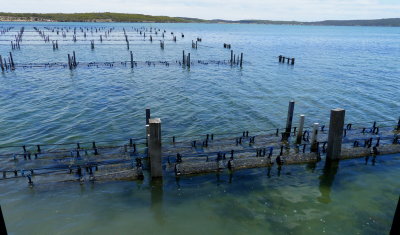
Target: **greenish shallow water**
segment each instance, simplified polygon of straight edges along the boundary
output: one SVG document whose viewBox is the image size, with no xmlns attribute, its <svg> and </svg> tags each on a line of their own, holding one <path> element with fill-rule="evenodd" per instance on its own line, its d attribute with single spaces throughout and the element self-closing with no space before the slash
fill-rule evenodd
<svg viewBox="0 0 400 235">
<path fill-rule="evenodd" d="M 364 159 L 348 160 L 340 162 L 338 168 L 324 168 L 323 162 L 313 165 L 285 166 L 279 173 L 277 168 L 245 170 L 235 172 L 231 175 L 226 173 L 203 176 L 176 178 L 172 176 L 166 177 L 161 187 L 157 184 L 150 185 L 147 181 L 141 182 L 120 182 L 102 183 L 37 185 L 33 188 L 21 188 L 27 181 L 7 186 L 7 192 L 2 189 L 1 198 L 6 221 L 10 234 L 20 234 L 28 232 L 32 234 L 108 234 L 112 233 L 125 234 L 301 234 L 388 234 L 400 190 L 399 176 L 400 155 L 379 156 L 374 166 L 370 158 L 366 165 Z"/>
<path fill-rule="evenodd" d="M 130 42 L 136 60 L 180 60 L 183 49 L 192 53 L 192 60 L 229 59 L 230 51 L 222 48 L 222 43 L 231 43 L 235 52 L 245 52 L 245 63 L 243 69 L 212 65 L 191 67 L 190 71 L 177 66 L 102 69 L 81 68 L 71 71 L 64 69 L 20 69 L 0 74 L 0 146 L 32 144 L 96 141 L 142 137 L 144 132 L 144 108 L 151 107 L 153 116 L 162 118 L 163 135 L 186 135 L 263 130 L 280 127 L 285 124 L 288 100 L 296 99 L 295 115 L 306 114 L 306 125 L 316 122 L 326 125 L 331 108 L 341 107 L 346 109 L 346 122 L 371 124 L 373 120 L 395 122 L 400 113 L 400 103 L 398 85 L 400 70 L 400 29 L 377 27 L 319 27 L 250 25 L 177 24 L 146 24 L 185 34 L 185 38 L 176 43 L 166 42 L 166 50 L 161 51 L 157 43 Z M 0 199 L 9 234 L 69 234 L 73 233 L 120 234 L 202 234 L 206 233 L 217 234 L 322 234 L 388 234 L 400 190 L 400 155 L 379 156 L 375 165 L 362 159 L 342 161 L 338 169 L 324 170 L 324 161 L 314 165 L 285 166 L 279 174 L 275 167 L 268 173 L 268 169 L 241 170 L 231 175 L 227 173 L 179 178 L 169 175 L 164 179 L 163 186 L 151 186 L 145 177 L 145 182 L 132 182 L 41 184 L 28 188 L 26 179 L 0 181 Z M 13 51 L 16 63 L 39 62 L 65 62 L 67 53 L 76 50 L 79 62 L 129 60 L 129 53 L 123 44 L 96 44 L 96 49 L 91 52 L 88 40 L 82 43 L 60 42 L 60 50 L 53 51 L 50 43 L 23 41 L 21 51 Z M 34 26 L 114 26 L 120 31 L 114 35 L 121 37 L 121 27 L 137 27 L 143 24 L 0 23 L 0 26 L 26 27 L 25 39 L 38 36 L 36 32 L 28 32 Z M 281 54 L 296 57 L 295 67 L 277 63 L 276 56 Z M 0 54 L 4 55 L 11 50 L 7 36 L 5 41 L 0 41 Z M 199 36 L 204 38 L 198 50 L 191 50 L 189 42 Z"/>
</svg>

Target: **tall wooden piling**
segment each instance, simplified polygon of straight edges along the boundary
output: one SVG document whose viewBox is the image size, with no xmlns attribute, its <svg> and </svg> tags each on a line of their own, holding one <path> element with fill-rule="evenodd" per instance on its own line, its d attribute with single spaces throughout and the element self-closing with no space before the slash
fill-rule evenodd
<svg viewBox="0 0 400 235">
<path fill-rule="evenodd" d="M 398 125 L 397 123 L 397 128 L 396 128 L 399 132 L 400 130 L 400 118 L 399 116 Z M 0 59 L 1 61 L 1 57 L 0 55 Z"/>
<path fill-rule="evenodd" d="M 328 137 L 328 143 L 326 156 L 328 160 L 332 160 L 339 159 L 341 154 L 341 150 L 343 134 L 344 124 L 345 114 L 345 110 L 343 109 L 338 108 L 336 109 L 332 109 L 331 112 L 330 117 L 330 121 Z"/>
<path fill-rule="evenodd" d="M 148 107 L 146 110 L 146 126 L 145 124 L 146 130 L 146 140 L 147 142 L 146 141 L 147 145 L 149 141 L 149 121 L 151 117 L 150 110 Z"/>
<path fill-rule="evenodd" d="M 72 65 L 71 58 L 70 54 L 68 54 L 68 64 L 70 71 L 72 69 Z"/>
<path fill-rule="evenodd" d="M 294 102 L 293 100 L 289 102 L 288 111 L 287 121 L 286 126 L 285 133 L 282 134 L 282 139 L 287 141 L 290 136 L 292 127 L 292 123 L 294 110 L 295 100 Z"/>
<path fill-rule="evenodd" d="M 161 147 L 162 149 L 161 138 L 161 119 L 157 118 L 153 118 L 155 119 L 149 119 L 149 138 L 148 155 L 150 159 L 150 163 L 151 177 L 154 178 L 162 177 L 162 162 L 161 158 L 162 156 L 162 152 Z"/>
<path fill-rule="evenodd" d="M 189 69 L 191 64 L 190 57 L 190 53 L 188 53 L 187 64 L 187 65 Z"/>
<path fill-rule="evenodd" d="M 234 58 L 233 54 L 233 50 L 231 50 L 231 57 L 230 61 L 231 63 L 231 67 L 233 64 L 233 58 Z"/>
<path fill-rule="evenodd" d="M 303 131 L 305 118 L 305 115 L 300 115 L 300 117 L 298 131 L 297 135 L 296 144 L 301 144 L 302 140 Z"/>
<path fill-rule="evenodd" d="M 400 234 L 400 195 L 397 204 L 397 205 L 393 219 L 392 226 L 390 231 L 390 235 Z"/>
<path fill-rule="evenodd" d="M 318 150 L 318 131 L 319 123 L 314 123 L 313 126 L 312 134 L 311 139 L 311 152 L 317 152 Z"/>
<path fill-rule="evenodd" d="M 2 71 L 4 71 L 4 67 L 2 59 L 2 57 L 0 54 L 0 66 Z"/>
<path fill-rule="evenodd" d="M 0 207 L 0 230 L 1 234 L 5 234 L 6 235 L 8 234 L 7 231 L 4 218 L 2 211 L 1 205 Z"/>
<path fill-rule="evenodd" d="M 73 64 L 75 68 L 77 66 L 76 59 L 75 51 L 73 51 Z"/>
<path fill-rule="evenodd" d="M 151 113 L 149 108 L 147 108 L 146 111 L 146 125 L 149 125 L 149 121 L 151 117 Z"/>
<path fill-rule="evenodd" d="M 131 63 L 131 67 L 132 69 L 134 65 L 133 60 L 133 53 L 134 52 L 130 51 L 130 59 Z"/>
<path fill-rule="evenodd" d="M 243 59 L 243 53 L 241 53 L 240 62 L 240 66 L 242 69 Z"/>
<path fill-rule="evenodd" d="M 182 61 L 182 65 L 185 65 L 185 51 L 183 49 L 183 56 Z"/>
<path fill-rule="evenodd" d="M 14 70 L 15 69 L 15 65 L 13 59 L 12 53 L 10 51 L 9 53 L 10 57 L 10 61 L 11 69 Z"/>
</svg>

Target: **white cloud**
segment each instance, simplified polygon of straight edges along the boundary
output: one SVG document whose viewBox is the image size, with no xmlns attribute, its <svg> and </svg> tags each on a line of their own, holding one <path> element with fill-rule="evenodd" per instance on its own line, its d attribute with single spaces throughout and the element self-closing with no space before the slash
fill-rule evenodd
<svg viewBox="0 0 400 235">
<path fill-rule="evenodd" d="M 63 12 L 67 13 L 78 12 L 106 12 L 139 13 L 153 15 L 161 15 L 191 17 L 209 19 L 261 19 L 284 20 L 299 20 L 306 21 L 332 19 L 361 19 L 384 18 L 400 17 L 400 1 L 388 0 L 218 0 L 111 0 L 14 0 L 12 5 L 8 0 L 0 0 L 1 12 Z"/>
</svg>

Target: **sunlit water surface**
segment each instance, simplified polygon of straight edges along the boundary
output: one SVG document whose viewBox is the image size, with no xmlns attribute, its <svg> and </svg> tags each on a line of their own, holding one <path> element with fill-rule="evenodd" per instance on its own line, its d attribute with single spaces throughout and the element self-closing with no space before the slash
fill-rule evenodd
<svg viewBox="0 0 400 235">
<path fill-rule="evenodd" d="M 101 26 L 131 29 L 132 27 L 151 26 L 186 34 L 184 39 L 178 38 L 177 44 L 167 40 L 164 52 L 160 48 L 158 42 L 131 41 L 131 47 L 136 61 L 157 60 L 179 61 L 183 50 L 191 53 L 192 60 L 228 60 L 231 52 L 221 46 L 230 42 L 235 53 L 244 52 L 244 69 L 223 65 L 194 65 L 188 70 L 176 65 L 130 68 L 78 68 L 72 71 L 65 69 L 20 69 L 0 74 L 0 146 L 30 144 L 122 139 L 144 136 L 144 108 L 151 107 L 153 117 L 161 117 L 164 135 L 185 135 L 262 130 L 284 126 L 288 100 L 296 100 L 296 123 L 298 114 L 305 113 L 307 126 L 314 122 L 327 123 L 330 109 L 340 107 L 346 109 L 346 122 L 361 123 L 390 120 L 395 122 L 400 112 L 398 83 L 400 76 L 400 29 L 379 27 L 334 27 L 198 24 L 132 24 L 12 23 L 15 29 L 25 26 L 24 38 L 37 35 L 32 26 Z M 324 161 L 315 165 L 285 166 L 279 174 L 276 168 L 237 171 L 232 175 L 223 173 L 177 179 L 169 174 L 161 185 L 151 185 L 146 178 L 143 182 L 111 182 L 79 185 L 74 183 L 27 186 L 26 179 L 0 181 L 0 199 L 8 230 L 12 234 L 66 234 L 86 232 L 100 234 L 118 233 L 211 234 L 266 234 L 270 233 L 319 234 L 324 232 L 328 234 L 388 234 L 400 190 L 400 155 L 380 156 L 374 166 L 370 159 L 366 165 L 364 159 L 342 161 L 337 169 L 324 170 Z M 129 52 L 124 44 L 96 44 L 96 49 L 91 51 L 89 42 L 60 42 L 59 51 L 53 51 L 50 43 L 23 41 L 20 51 L 13 51 L 15 63 L 43 62 L 66 62 L 68 53 L 76 50 L 78 62 L 129 60 Z M 296 58 L 296 65 L 279 64 L 277 58 L 280 54 Z M 4 56 L 10 51 L 9 41 L 0 41 L 0 54 Z M 198 50 L 191 50 L 191 40 L 202 37 Z M 4 28 L 11 23 L 1 23 Z M 10 38 L 2 35 L 0 39 Z"/>
</svg>

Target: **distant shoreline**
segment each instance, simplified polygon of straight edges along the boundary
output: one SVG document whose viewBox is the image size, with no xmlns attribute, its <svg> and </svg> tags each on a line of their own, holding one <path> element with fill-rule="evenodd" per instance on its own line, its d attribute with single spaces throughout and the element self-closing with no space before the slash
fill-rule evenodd
<svg viewBox="0 0 400 235">
<path fill-rule="evenodd" d="M 51 13 L 4 13 L 0 13 L 0 22 L 74 22 L 97 23 L 209 23 L 232 24 L 257 24 L 280 25 L 301 25 L 324 26 L 375 26 L 396 27 L 400 27 L 400 18 L 379 19 L 365 20 L 330 20 L 309 22 L 291 21 L 254 20 L 241 20 L 235 21 L 218 19 L 214 20 L 206 20 L 194 18 L 160 16 L 154 16 L 138 14 L 108 13 L 75 13 L 71 14 Z"/>
</svg>

